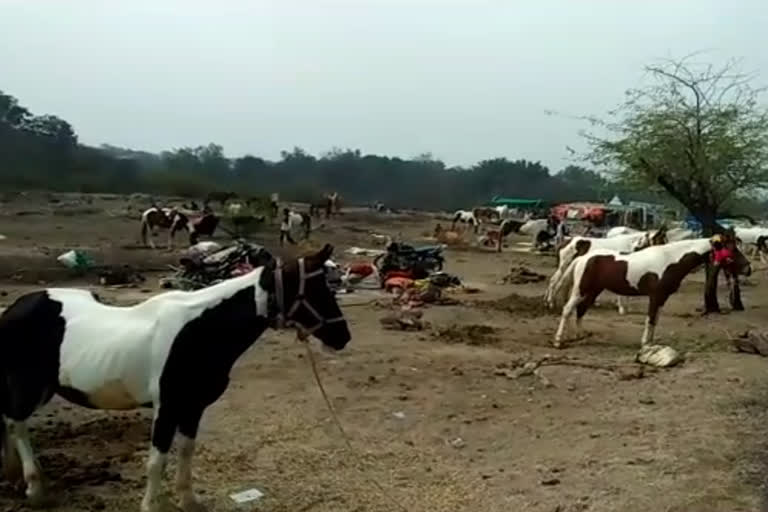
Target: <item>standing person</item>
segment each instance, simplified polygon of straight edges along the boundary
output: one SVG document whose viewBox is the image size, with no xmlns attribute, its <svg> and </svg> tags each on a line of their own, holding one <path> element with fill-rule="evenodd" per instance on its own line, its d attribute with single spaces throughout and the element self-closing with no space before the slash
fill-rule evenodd
<svg viewBox="0 0 768 512">
<path fill-rule="evenodd" d="M 568 234 L 566 225 L 564 220 L 555 219 L 556 224 L 555 233 L 555 247 L 557 248 L 561 247 L 563 243 L 565 238 Z"/>
<path fill-rule="evenodd" d="M 291 235 L 291 229 L 292 225 L 291 221 L 290 212 L 288 208 L 283 208 L 283 217 L 280 228 L 280 246 L 283 246 L 285 240 L 294 245 L 296 244 Z"/>
<path fill-rule="evenodd" d="M 279 211 L 278 202 L 279 198 L 278 193 L 272 193 L 270 197 L 270 206 L 272 214 L 272 219 L 277 218 Z"/>
</svg>

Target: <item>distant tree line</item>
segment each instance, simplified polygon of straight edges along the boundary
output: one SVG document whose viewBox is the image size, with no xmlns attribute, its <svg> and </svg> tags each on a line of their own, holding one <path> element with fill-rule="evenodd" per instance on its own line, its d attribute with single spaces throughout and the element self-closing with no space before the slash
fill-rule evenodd
<svg viewBox="0 0 768 512">
<path fill-rule="evenodd" d="M 313 199 L 326 192 L 339 191 L 346 204 L 362 204 L 380 200 L 391 207 L 418 207 L 426 209 L 449 209 L 472 206 L 486 202 L 496 195 L 541 199 L 552 202 L 584 200 L 608 200 L 617 192 L 624 198 L 649 198 L 584 167 L 570 166 L 555 174 L 539 162 L 498 158 L 484 160 L 469 168 L 451 167 L 427 154 L 411 159 L 363 154 L 357 150 L 334 149 L 318 158 L 299 148 L 283 152 L 277 162 L 249 155 L 233 159 L 226 157 L 222 146 L 216 144 L 172 150 L 157 154 L 105 145 L 97 148 L 80 144 L 74 129 L 67 121 L 51 115 L 34 115 L 13 97 L 0 91 L 0 185 L 7 189 L 40 189 L 63 191 L 166 194 L 201 197 L 212 191 L 235 191 L 242 195 L 266 195 L 278 191 L 283 198 L 303 201 Z"/>
</svg>

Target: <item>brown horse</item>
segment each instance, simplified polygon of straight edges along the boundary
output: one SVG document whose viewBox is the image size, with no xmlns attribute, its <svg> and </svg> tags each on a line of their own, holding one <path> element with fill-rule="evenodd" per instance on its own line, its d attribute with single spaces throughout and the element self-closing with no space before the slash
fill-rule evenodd
<svg viewBox="0 0 768 512">
<path fill-rule="evenodd" d="M 624 253 L 608 249 L 596 249 L 574 259 L 555 285 L 555 296 L 568 282 L 572 282 L 571 296 L 563 309 L 559 326 L 555 335 L 554 346 L 560 348 L 567 320 L 576 312 L 576 326 L 579 331 L 582 318 L 603 290 L 607 290 L 621 296 L 647 296 L 649 300 L 648 310 L 641 342 L 642 347 L 652 343 L 659 313 L 669 297 L 677 291 L 683 279 L 697 267 L 710 261 L 713 249 L 709 238 L 672 242 L 664 245 L 652 246 L 636 252 Z M 743 274 L 748 277 L 751 273 L 750 262 L 737 248 L 733 235 L 727 235 L 725 242 L 733 251 L 732 260 L 722 268 L 733 277 Z"/>
</svg>

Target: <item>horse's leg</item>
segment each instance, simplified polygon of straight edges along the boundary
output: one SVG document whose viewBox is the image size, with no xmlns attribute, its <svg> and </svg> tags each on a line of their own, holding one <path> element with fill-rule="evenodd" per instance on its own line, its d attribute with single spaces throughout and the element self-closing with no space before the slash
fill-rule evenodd
<svg viewBox="0 0 768 512">
<path fill-rule="evenodd" d="M 167 461 L 167 457 L 177 428 L 177 420 L 174 412 L 165 407 L 156 405 L 156 415 L 153 424 L 150 454 L 147 463 L 147 482 L 145 495 L 142 501 L 141 508 L 142 512 L 154 512 L 159 510 L 159 494 L 162 487 L 162 479 Z"/>
<path fill-rule="evenodd" d="M 0 417 L 0 433 L 2 433 L 2 439 L 2 460 L 3 472 L 7 481 L 16 483 L 23 481 L 23 472 L 20 458 L 13 439 L 8 428 L 6 428 L 5 419 Z"/>
<path fill-rule="evenodd" d="M 26 483 L 26 495 L 32 505 L 39 506 L 44 504 L 45 499 L 42 478 L 42 473 L 39 465 L 35 457 L 31 444 L 29 432 L 25 420 L 15 420 L 5 417 L 4 419 L 8 435 L 11 439 L 21 461 L 24 479 Z"/>
<path fill-rule="evenodd" d="M 621 295 L 617 295 L 616 300 L 619 314 L 621 315 L 625 315 L 626 313 L 626 309 L 625 300 Z"/>
<path fill-rule="evenodd" d="M 594 304 L 596 299 L 600 292 L 599 290 L 597 293 L 592 292 L 584 297 L 576 306 L 576 320 L 575 331 L 578 338 L 582 335 L 582 321 L 583 317 L 591 306 Z"/>
<path fill-rule="evenodd" d="M 566 324 L 577 306 L 583 298 L 578 291 L 578 287 L 574 286 L 571 296 L 563 308 L 559 325 L 555 335 L 554 347 L 560 348 Z"/>
<path fill-rule="evenodd" d="M 641 339 L 641 347 L 652 343 L 654 338 L 655 330 L 658 318 L 659 312 L 666 299 L 662 299 L 652 296 L 649 299 L 649 303 L 647 317 L 646 317 L 644 330 Z"/>
<path fill-rule="evenodd" d="M 192 484 L 192 470 L 191 465 L 195 447 L 195 441 L 201 416 L 203 411 L 200 411 L 183 415 L 179 424 L 179 440 L 177 474 L 177 494 L 181 499 L 182 509 L 186 512 L 192 512 L 202 508 L 199 503 L 193 491 Z"/>
<path fill-rule="evenodd" d="M 149 246 L 153 249 L 157 248 L 156 247 L 154 242 L 154 238 L 156 234 L 156 229 L 154 226 L 150 226 L 149 241 Z"/>
</svg>

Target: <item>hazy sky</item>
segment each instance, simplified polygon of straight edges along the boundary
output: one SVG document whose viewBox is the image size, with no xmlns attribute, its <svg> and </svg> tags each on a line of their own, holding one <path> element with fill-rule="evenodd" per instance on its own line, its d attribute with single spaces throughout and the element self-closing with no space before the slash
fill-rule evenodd
<svg viewBox="0 0 768 512">
<path fill-rule="evenodd" d="M 279 0 L 0 0 L 0 89 L 16 96 L 34 112 L 56 114 L 71 122 L 85 144 L 109 143 L 154 151 L 217 141 L 229 155 L 253 154 L 273 158 L 296 145 L 316 154 L 336 146 L 409 157 L 428 151 L 450 164 L 470 164 L 482 158 L 499 156 L 540 160 L 556 171 L 567 163 L 566 145 L 580 147 L 579 122 L 545 114 L 548 109 L 574 114 L 598 114 L 620 102 L 624 90 L 642 80 L 642 65 L 659 58 L 706 50 L 712 60 L 743 56 L 746 70 L 758 72 L 760 82 L 768 83 L 768 7 L 759 0 Z"/>
</svg>

